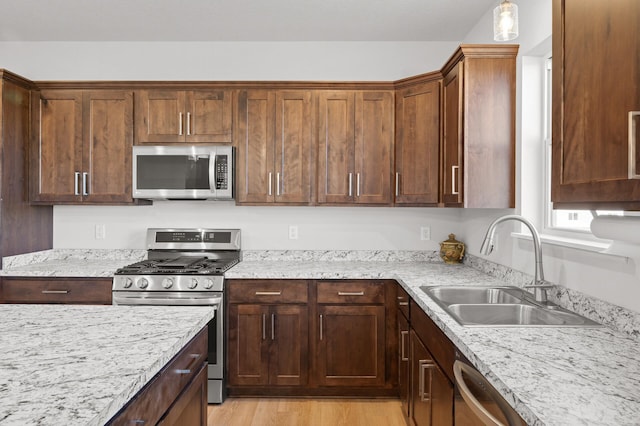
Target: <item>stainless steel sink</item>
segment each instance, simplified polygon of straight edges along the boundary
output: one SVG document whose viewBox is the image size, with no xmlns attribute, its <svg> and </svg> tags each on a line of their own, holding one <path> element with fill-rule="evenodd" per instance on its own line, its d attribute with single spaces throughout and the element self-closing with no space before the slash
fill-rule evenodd
<svg viewBox="0 0 640 426">
<path fill-rule="evenodd" d="M 500 326 L 529 327 L 533 326 L 542 327 L 597 327 L 601 324 L 551 303 L 540 304 L 534 300 L 530 294 L 517 287 L 506 286 L 497 287 L 457 286 L 455 287 L 438 286 L 434 287 L 420 287 L 428 295 L 450 315 L 463 326 Z"/>
</svg>

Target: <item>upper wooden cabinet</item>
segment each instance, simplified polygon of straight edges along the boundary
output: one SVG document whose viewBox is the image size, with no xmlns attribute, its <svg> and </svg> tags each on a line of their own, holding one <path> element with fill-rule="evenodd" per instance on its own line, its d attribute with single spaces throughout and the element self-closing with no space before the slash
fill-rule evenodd
<svg viewBox="0 0 640 426">
<path fill-rule="evenodd" d="M 413 84 L 396 92 L 396 121 L 395 158 L 395 205 L 437 205 L 439 198 L 439 178 L 441 121 L 440 117 L 441 85 L 440 75 L 436 72 L 435 80 Z"/>
<path fill-rule="evenodd" d="M 392 201 L 391 195 L 394 128 L 394 99 L 392 91 L 345 91 L 320 91 L 318 102 L 318 191 L 317 198 L 319 204 L 368 204 L 389 205 Z"/>
<path fill-rule="evenodd" d="M 53 204 L 96 203 L 132 203 L 131 186 L 131 153 L 133 142 L 133 92 L 104 90 L 87 91 L 77 90 L 46 90 L 34 95 L 32 105 L 34 121 L 30 166 L 30 197 L 32 202 Z"/>
<path fill-rule="evenodd" d="M 576 208 L 593 209 L 602 208 L 640 210 L 640 150 L 637 145 L 640 131 L 640 33 L 637 28 L 640 17 L 640 3 L 636 0 L 619 0 L 608 2 L 593 0 L 553 0 L 553 49 L 552 200 L 555 208 Z"/>
<path fill-rule="evenodd" d="M 136 144 L 153 143 L 232 143 L 232 94 L 230 90 L 202 90 L 186 91 L 164 90 L 142 90 L 136 93 Z"/>
<path fill-rule="evenodd" d="M 312 142 L 313 132 L 312 109 L 313 91 L 244 90 L 237 93 L 235 145 L 237 146 L 236 197 L 238 204 L 265 204 L 269 203 L 288 204 L 310 204 L 312 200 Z"/>
<path fill-rule="evenodd" d="M 452 207 L 489 208 L 515 208 L 515 121 L 516 99 L 516 65 L 517 45 L 462 45 L 443 68 L 443 110 L 442 175 L 442 201 L 445 206 Z"/>
</svg>

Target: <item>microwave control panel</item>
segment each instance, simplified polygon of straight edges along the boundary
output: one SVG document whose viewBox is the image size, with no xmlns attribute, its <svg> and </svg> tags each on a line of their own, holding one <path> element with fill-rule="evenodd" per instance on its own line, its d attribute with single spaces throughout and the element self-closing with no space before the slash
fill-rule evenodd
<svg viewBox="0 0 640 426">
<path fill-rule="evenodd" d="M 228 190 L 228 155 L 217 155 L 215 161 L 215 190 Z"/>
</svg>

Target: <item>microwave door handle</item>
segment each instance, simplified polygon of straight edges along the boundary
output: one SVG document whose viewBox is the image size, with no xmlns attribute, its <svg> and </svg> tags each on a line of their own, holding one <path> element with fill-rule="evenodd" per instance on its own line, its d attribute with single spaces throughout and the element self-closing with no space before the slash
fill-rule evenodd
<svg viewBox="0 0 640 426">
<path fill-rule="evenodd" d="M 210 153 L 209 174 L 209 183 L 211 192 L 214 193 L 216 192 L 216 169 L 215 165 L 216 161 L 216 152 L 212 152 Z"/>
</svg>

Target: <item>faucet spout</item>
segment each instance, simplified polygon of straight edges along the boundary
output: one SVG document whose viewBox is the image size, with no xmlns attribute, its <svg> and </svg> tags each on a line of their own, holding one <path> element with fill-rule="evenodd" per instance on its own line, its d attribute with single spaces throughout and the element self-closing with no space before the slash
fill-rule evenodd
<svg viewBox="0 0 640 426">
<path fill-rule="evenodd" d="M 530 221 L 523 217 L 518 215 L 505 215 L 494 220 L 490 225 L 487 231 L 480 250 L 481 254 L 488 255 L 493 251 L 495 234 L 496 229 L 499 224 L 506 221 L 513 220 L 523 223 L 530 231 L 533 239 L 535 262 L 535 267 L 534 280 L 531 286 L 524 286 L 534 289 L 534 294 L 536 301 L 547 303 L 546 290 L 549 286 L 545 285 L 542 261 L 542 254 L 540 238 L 538 233 L 534 226 Z"/>
</svg>

